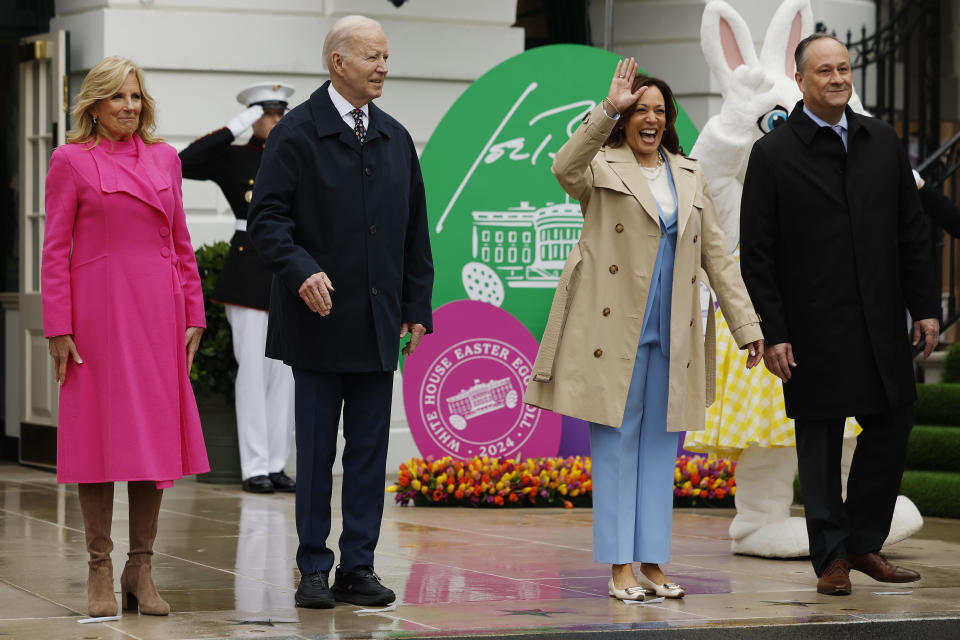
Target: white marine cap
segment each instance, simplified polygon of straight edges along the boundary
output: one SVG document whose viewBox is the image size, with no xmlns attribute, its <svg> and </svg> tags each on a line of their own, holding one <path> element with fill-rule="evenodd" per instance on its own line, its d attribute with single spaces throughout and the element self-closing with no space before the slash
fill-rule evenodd
<svg viewBox="0 0 960 640">
<path fill-rule="evenodd" d="M 237 94 L 237 101 L 247 107 L 257 104 L 261 105 L 265 108 L 286 109 L 288 105 L 288 99 L 295 91 L 293 87 L 282 83 L 262 82 L 249 85 Z"/>
</svg>

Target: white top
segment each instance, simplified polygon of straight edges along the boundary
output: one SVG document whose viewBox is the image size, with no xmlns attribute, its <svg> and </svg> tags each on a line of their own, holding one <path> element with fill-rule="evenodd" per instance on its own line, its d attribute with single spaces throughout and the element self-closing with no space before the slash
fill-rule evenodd
<svg viewBox="0 0 960 640">
<path fill-rule="evenodd" d="M 677 204 L 672 191 L 670 183 L 669 173 L 662 165 L 656 169 L 651 169 L 641 166 L 641 170 L 647 179 L 648 184 L 654 197 L 664 213 L 664 222 L 670 222 L 676 213 Z"/>
<path fill-rule="evenodd" d="M 335 107 L 351 130 L 355 129 L 355 121 L 352 112 L 355 107 L 338 92 L 336 90 L 331 82 L 328 86 L 328 93 Z M 364 130 L 369 129 L 369 105 L 367 104 L 361 107 Z"/>
</svg>

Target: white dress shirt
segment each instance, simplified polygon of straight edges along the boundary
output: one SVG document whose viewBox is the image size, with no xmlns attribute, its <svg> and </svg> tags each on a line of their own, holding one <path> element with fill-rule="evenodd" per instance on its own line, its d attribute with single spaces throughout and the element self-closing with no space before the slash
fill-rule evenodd
<svg viewBox="0 0 960 640">
<path fill-rule="evenodd" d="M 336 90 L 331 82 L 328 86 L 328 92 L 334 106 L 341 115 L 344 122 L 348 125 L 351 130 L 354 130 L 356 124 L 352 112 L 355 107 Z M 361 117 L 365 130 L 369 129 L 369 104 L 366 104 L 361 107 L 362 115 Z"/>
</svg>

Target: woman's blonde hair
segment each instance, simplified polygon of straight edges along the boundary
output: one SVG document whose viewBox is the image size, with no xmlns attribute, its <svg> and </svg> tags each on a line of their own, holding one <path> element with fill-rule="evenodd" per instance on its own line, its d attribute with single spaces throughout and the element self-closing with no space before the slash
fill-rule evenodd
<svg viewBox="0 0 960 640">
<path fill-rule="evenodd" d="M 102 60 L 89 71 L 83 81 L 72 111 L 74 126 L 67 134 L 66 139 L 69 143 L 77 142 L 81 143 L 92 142 L 95 147 L 104 137 L 98 126 L 94 123 L 91 109 L 99 101 L 113 96 L 121 87 L 130 73 L 134 73 L 140 87 L 141 107 L 139 123 L 136 132 L 145 144 L 159 143 L 163 139 L 155 136 L 155 102 L 146 90 L 142 69 L 129 59 L 116 56 L 111 56 Z"/>
</svg>

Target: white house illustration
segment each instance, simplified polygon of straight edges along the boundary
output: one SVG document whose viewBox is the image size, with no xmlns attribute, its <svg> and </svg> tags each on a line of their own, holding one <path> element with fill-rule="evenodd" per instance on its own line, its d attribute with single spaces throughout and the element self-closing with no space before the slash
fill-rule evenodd
<svg viewBox="0 0 960 640">
<path fill-rule="evenodd" d="M 492 268 L 509 287 L 528 288 L 552 288 L 556 286 L 568 253 L 578 241 L 582 230 L 582 217 L 579 204 L 568 202 L 558 204 L 549 203 L 541 208 L 536 208 L 525 202 L 504 211 L 473 211 L 472 254 L 474 259 Z"/>
<path fill-rule="evenodd" d="M 448 410 L 450 414 L 449 420 L 451 425 L 458 430 L 463 430 L 466 426 L 468 419 L 504 408 L 513 408 L 517 406 L 519 396 L 511 383 L 510 378 L 507 377 L 482 383 L 479 379 L 474 379 L 474 385 L 446 399 Z"/>
</svg>

